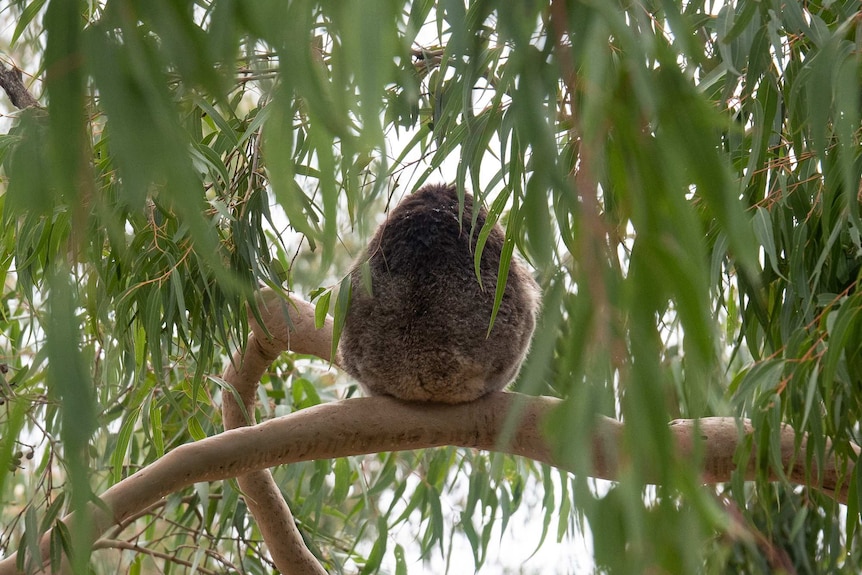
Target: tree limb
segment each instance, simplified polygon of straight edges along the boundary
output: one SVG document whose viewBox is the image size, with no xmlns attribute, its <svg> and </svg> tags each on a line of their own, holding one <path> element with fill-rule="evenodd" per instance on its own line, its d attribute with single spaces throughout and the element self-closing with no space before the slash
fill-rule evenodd
<svg viewBox="0 0 862 575">
<path fill-rule="evenodd" d="M 194 483 L 232 478 L 277 465 L 390 451 L 409 450 L 450 445 L 509 453 L 526 457 L 564 469 L 568 467 L 554 452 L 544 438 L 541 422 L 563 402 L 552 398 L 497 392 L 477 401 L 461 405 L 413 404 L 386 397 L 355 398 L 316 406 L 250 427 L 242 427 L 196 442 L 179 446 L 159 460 L 110 488 L 101 497 L 107 508 L 90 507 L 99 533 L 159 499 Z M 733 460 L 741 440 L 735 418 L 715 417 L 698 420 L 677 420 L 670 425 L 680 459 L 694 459 L 699 452 L 703 455 L 703 483 L 728 482 L 735 467 Z M 788 478 L 803 485 L 810 481 L 813 487 L 833 495 L 839 502 L 846 502 L 848 485 L 840 480 L 852 473 L 853 465 L 850 461 L 842 474 L 833 461 L 827 461 L 822 472 L 812 470 L 808 479 L 802 463 L 807 446 L 804 438 L 798 450 L 794 449 L 795 431 L 788 426 L 780 431 L 782 459 L 788 466 Z M 615 454 L 622 452 L 622 422 L 599 416 L 595 422 L 591 447 L 594 477 L 612 480 L 618 477 L 621 461 Z M 507 445 L 500 445 L 498 439 L 506 428 L 509 413 L 516 408 L 523 414 Z M 0 562 L 0 575 L 17 573 L 13 556 Z M 745 478 L 753 479 L 756 471 L 753 457 L 745 468 Z M 48 535 L 41 541 L 47 557 Z M 75 518 L 68 515 L 63 521 L 74 524 Z"/>
<path fill-rule="evenodd" d="M 289 323 L 310 336 L 314 331 L 314 307 L 305 301 L 290 302 L 279 297 L 273 292 L 266 292 L 258 303 L 263 321 L 272 325 L 271 337 L 267 337 L 264 330 L 252 319 L 253 332 L 249 337 L 245 351 L 236 351 L 222 378 L 233 387 L 243 404 L 239 405 L 232 393 L 223 393 L 223 417 L 225 429 L 229 430 L 255 424 L 255 401 L 258 384 L 264 372 L 280 353 L 288 349 L 291 334 L 280 330 Z M 262 468 L 237 477 L 237 481 L 249 509 L 256 521 L 274 562 L 283 575 L 326 575 L 326 572 L 304 543 L 290 510 L 268 468 Z M 322 335 L 324 343 L 332 330 L 330 321 Z M 290 317 L 291 321 L 272 321 L 276 318 Z"/>
<path fill-rule="evenodd" d="M 542 422 L 564 402 L 553 398 L 498 392 L 468 404 L 452 405 L 409 403 L 386 397 L 355 398 L 319 405 L 256 425 L 239 427 L 206 439 L 178 447 L 160 459 L 110 488 L 100 497 L 105 506 L 91 506 L 89 520 L 94 527 L 93 539 L 116 524 L 164 497 L 194 483 L 239 477 L 278 465 L 320 459 L 452 445 L 508 453 L 526 457 L 563 469 L 573 470 L 546 441 Z M 728 482 L 736 466 L 734 461 L 738 447 L 754 430 L 748 421 L 742 420 L 742 435 L 736 418 L 715 417 L 671 422 L 670 431 L 677 446 L 676 455 L 685 461 L 701 457 L 703 483 Z M 297 301 L 285 314 L 284 301 L 265 293 L 260 311 L 268 333 L 254 323 L 248 347 L 260 346 L 259 365 L 253 366 L 250 353 L 244 357 L 249 374 L 269 364 L 264 359 L 288 342 L 293 350 L 329 358 L 330 340 L 325 330 L 315 330 L 313 305 Z M 803 437 L 797 450 L 795 430 L 785 425 L 780 431 L 781 458 L 789 481 L 812 486 L 846 503 L 848 494 L 847 480 L 855 465 L 849 460 L 842 468 L 833 456 L 825 460 L 823 468 L 806 468 L 807 439 Z M 593 477 L 612 480 L 620 476 L 624 450 L 622 422 L 599 416 L 594 420 L 590 449 Z M 14 554 L 0 562 L 0 575 L 17 573 Z M 756 462 L 753 454 L 743 471 L 746 479 L 756 478 Z M 41 539 L 42 557 L 48 558 L 50 532 Z M 72 530 L 78 522 L 72 513 L 63 519 Z M 509 421 L 511 412 L 520 414 L 513 430 Z M 499 439 L 505 435 L 509 440 L 503 445 Z"/>
<path fill-rule="evenodd" d="M 19 109 L 23 109 L 34 106 L 39 107 L 38 101 L 23 84 L 21 71 L 16 67 L 9 68 L 0 60 L 0 85 L 6 93 L 13 105 Z"/>
</svg>

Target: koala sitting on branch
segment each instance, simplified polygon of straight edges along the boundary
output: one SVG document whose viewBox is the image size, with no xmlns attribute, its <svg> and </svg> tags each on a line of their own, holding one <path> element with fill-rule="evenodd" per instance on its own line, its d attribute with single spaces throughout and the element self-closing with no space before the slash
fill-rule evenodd
<svg viewBox="0 0 862 575">
<path fill-rule="evenodd" d="M 483 207 L 475 207 L 471 195 L 465 193 L 463 211 L 459 215 L 459 202 L 455 185 L 428 185 L 402 200 L 381 225 L 351 273 L 351 299 L 339 345 L 342 366 L 372 395 L 388 395 L 405 400 L 453 403 L 469 402 L 504 387 L 516 377 L 531 340 L 539 304 L 539 288 L 521 260 L 513 255 L 500 307 L 489 334 L 500 260 L 505 238 L 500 225 L 493 226 L 482 251 L 480 267 L 481 285 L 476 276 L 474 258 L 478 236 L 488 214 Z M 474 228 L 471 220 L 474 208 L 479 210 Z"/>
</svg>

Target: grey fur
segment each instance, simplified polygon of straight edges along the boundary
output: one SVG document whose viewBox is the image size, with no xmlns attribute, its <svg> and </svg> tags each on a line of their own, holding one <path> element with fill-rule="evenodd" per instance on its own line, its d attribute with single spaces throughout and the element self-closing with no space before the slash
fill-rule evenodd
<svg viewBox="0 0 862 575">
<path fill-rule="evenodd" d="M 482 285 L 477 280 L 473 263 L 477 237 L 487 217 L 482 207 L 471 238 L 473 200 L 467 193 L 461 219 L 455 186 L 428 185 L 403 200 L 377 230 L 366 251 L 351 273 L 352 296 L 339 346 L 342 365 L 371 395 L 389 395 L 405 400 L 456 403 L 472 401 L 492 391 L 503 389 L 517 374 L 528 349 L 539 304 L 539 289 L 523 263 L 514 256 L 511 261 L 505 292 L 491 333 L 487 335 L 495 294 L 499 262 L 505 236 L 499 225 L 494 225 L 482 252 L 480 269 Z M 371 294 L 366 288 L 363 273 L 370 274 Z"/>
</svg>

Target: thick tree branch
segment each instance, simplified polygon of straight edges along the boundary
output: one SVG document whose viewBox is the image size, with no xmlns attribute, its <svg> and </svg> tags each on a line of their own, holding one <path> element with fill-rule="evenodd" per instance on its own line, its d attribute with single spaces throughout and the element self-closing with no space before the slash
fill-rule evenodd
<svg viewBox="0 0 862 575">
<path fill-rule="evenodd" d="M 22 81 L 22 72 L 16 67 L 9 68 L 0 60 L 0 85 L 6 93 L 13 105 L 20 109 L 24 109 L 33 106 L 39 107 L 39 103 L 36 99 L 24 85 Z"/>
<path fill-rule="evenodd" d="M 157 461 L 107 490 L 101 498 L 112 514 L 94 506 L 90 509 L 99 533 L 164 497 L 194 483 L 238 477 L 260 469 L 297 462 L 382 452 L 452 445 L 520 455 L 561 468 L 567 468 L 544 439 L 541 422 L 561 404 L 560 400 L 499 392 L 472 403 L 458 405 L 412 404 L 385 397 L 358 398 L 320 405 L 250 427 L 241 427 L 204 440 L 180 446 Z M 703 454 L 703 483 L 728 482 L 735 467 L 732 461 L 742 438 L 738 433 L 737 420 L 733 418 L 706 418 L 699 420 L 679 420 L 672 423 L 670 429 L 678 447 L 678 458 L 694 460 L 698 452 Z M 802 464 L 807 447 L 805 439 L 795 450 L 795 431 L 785 426 L 781 431 L 781 452 L 791 481 L 802 484 L 810 481 L 813 487 L 834 495 L 838 501 L 846 502 L 848 485 L 840 479 L 852 473 L 853 464 L 848 462 L 844 476 L 829 459 L 822 471 L 812 470 L 809 479 Z M 613 480 L 618 477 L 623 427 L 619 421 L 599 416 L 595 422 L 591 447 L 594 477 Z M 499 438 L 506 428 L 509 413 L 517 407 L 522 416 L 507 445 L 499 445 Z M 0 575 L 15 573 L 14 556 L 0 562 Z M 745 468 L 745 477 L 752 480 L 756 474 L 753 458 Z M 76 519 L 68 515 L 63 521 L 74 524 Z M 47 536 L 42 540 L 47 557 Z"/>
<path fill-rule="evenodd" d="M 180 446 L 157 461 L 107 490 L 101 497 L 105 507 L 91 506 L 93 538 L 162 498 L 194 483 L 239 477 L 277 465 L 355 455 L 451 445 L 516 454 L 567 470 L 567 465 L 546 441 L 542 423 L 562 402 L 557 399 L 496 392 L 475 402 L 457 405 L 407 403 L 385 397 L 357 398 L 320 405 L 253 426 L 234 429 L 204 440 Z M 289 342 L 294 350 L 328 357 L 330 346 L 326 330 L 315 330 L 312 305 L 296 301 L 296 307 L 286 308 L 272 293 L 264 296 L 262 313 L 268 334 L 254 324 L 248 347 L 260 346 L 257 360 L 246 354 L 238 370 L 247 369 L 246 378 L 265 369 L 270 357 Z M 703 483 L 730 481 L 738 446 L 753 432 L 750 423 L 743 421 L 743 434 L 739 433 L 739 421 L 733 418 L 706 418 L 698 420 L 676 420 L 669 425 L 681 460 L 701 459 Z M 785 425 L 780 431 L 781 458 L 790 481 L 827 492 L 841 502 L 846 502 L 848 493 L 847 479 L 853 471 L 853 461 L 840 469 L 827 442 L 827 458 L 822 469 L 806 467 L 807 439 L 803 438 L 797 450 L 795 430 Z M 590 449 L 593 477 L 613 480 L 619 476 L 624 447 L 622 422 L 598 416 L 594 422 Z M 14 555 L 0 562 L 0 575 L 17 573 Z M 753 479 L 757 471 L 753 455 L 744 468 L 745 479 Z M 42 556 L 48 557 L 49 533 L 41 540 Z M 70 515 L 63 520 L 75 530 L 76 518 Z M 510 413 L 521 414 L 512 431 Z M 504 433 L 510 438 L 506 444 L 499 443 Z"/>
<path fill-rule="evenodd" d="M 243 404 L 241 408 L 232 393 L 223 393 L 223 418 L 226 431 L 255 424 L 255 401 L 258 384 L 264 372 L 281 352 L 287 350 L 290 342 L 290 332 L 281 330 L 289 324 L 314 340 L 314 324 L 307 325 L 307 320 L 315 318 L 313 306 L 305 301 L 290 302 L 271 292 L 265 292 L 259 303 L 262 320 L 273 328 L 268 337 L 263 329 L 251 318 L 253 331 L 243 352 L 238 351 L 224 373 L 224 380 L 234 388 Z M 268 468 L 262 468 L 240 476 L 237 480 L 248 507 L 256 521 L 275 564 L 284 575 L 325 575 L 326 572 L 304 543 L 290 510 Z M 331 322 L 320 332 L 320 339 L 326 346 L 332 331 Z"/>
</svg>

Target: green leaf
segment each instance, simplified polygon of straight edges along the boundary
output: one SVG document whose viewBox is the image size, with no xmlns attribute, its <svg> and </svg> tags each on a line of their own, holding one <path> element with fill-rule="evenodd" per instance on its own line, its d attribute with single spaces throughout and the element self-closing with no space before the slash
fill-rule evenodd
<svg viewBox="0 0 862 575">
<path fill-rule="evenodd" d="M 485 224 L 479 232 L 474 255 L 474 271 L 482 289 L 486 289 L 482 284 L 482 279 L 480 271 L 481 257 L 488 238 L 494 226 L 498 221 L 509 199 L 511 193 L 507 190 L 503 190 L 497 197 L 488 211 Z M 471 229 L 470 234 L 476 231 Z"/>
<path fill-rule="evenodd" d="M 162 414 L 160 405 L 155 401 L 151 401 L 149 405 L 149 416 L 151 428 L 150 430 L 156 454 L 156 457 L 160 458 L 164 456 L 165 452 L 163 435 L 164 433 L 162 422 Z"/>
<path fill-rule="evenodd" d="M 205 439 L 207 436 L 205 432 L 200 423 L 195 416 L 191 416 L 187 418 L 186 423 L 187 429 L 193 440 L 198 441 Z"/>
<path fill-rule="evenodd" d="M 235 387 L 222 378 L 214 375 L 207 375 L 206 378 L 220 387 L 223 393 L 230 393 L 234 401 L 240 410 L 243 416 L 246 425 L 253 425 L 250 415 L 246 409 L 245 403 Z M 200 438 L 206 437 L 205 433 Z M 191 417 L 190 421 L 195 418 Z"/>
<path fill-rule="evenodd" d="M 494 304 L 486 337 L 490 337 L 491 332 L 498 312 L 500 307 L 507 283 L 509 270 L 513 253 L 515 241 L 519 226 L 517 199 L 510 213 L 509 225 L 506 230 L 505 240 L 500 258 Z"/>
<path fill-rule="evenodd" d="M 240 143 L 235 131 L 228 121 L 211 105 L 208 102 L 201 98 L 197 98 L 195 103 L 213 120 L 220 131 L 220 134 L 228 138 L 233 147 L 238 147 Z"/>
<path fill-rule="evenodd" d="M 385 517 L 379 517 L 377 526 L 378 536 L 363 568 L 359 573 L 363 575 L 370 575 L 378 572 L 380 566 L 386 550 L 389 537 L 389 533 Z"/>
<path fill-rule="evenodd" d="M 315 325 L 316 329 L 320 329 L 324 326 L 326 318 L 329 312 L 331 292 L 331 289 L 321 294 L 315 304 Z"/>
<path fill-rule="evenodd" d="M 336 504 L 340 504 L 344 502 L 348 494 L 350 488 L 352 476 L 352 471 L 349 463 L 347 459 L 341 458 L 335 461 L 334 471 L 335 479 L 335 484 L 333 489 L 332 498 Z"/>
<path fill-rule="evenodd" d="M 333 316 L 333 327 L 331 353 L 331 358 L 335 358 L 337 354 L 337 348 L 341 333 L 342 333 L 351 296 L 352 285 L 349 274 L 342 280 L 340 285 Z"/>
<path fill-rule="evenodd" d="M 41 553 L 39 544 L 41 536 L 38 526 L 36 515 L 36 509 L 32 506 L 28 506 L 24 513 L 24 537 L 23 541 L 26 542 L 26 552 L 32 557 L 41 557 Z"/>
<path fill-rule="evenodd" d="M 111 464 L 112 468 L 113 482 L 117 483 L 123 478 L 124 464 L 129 451 L 131 437 L 138 422 L 140 410 L 136 410 L 129 413 L 123 422 L 117 437 L 116 444 L 111 454 Z"/>
<path fill-rule="evenodd" d="M 831 386 L 836 374 L 840 360 L 845 360 L 848 346 L 851 342 L 851 337 L 860 332 L 860 325 L 862 325 L 862 297 L 859 293 L 844 300 L 835 314 L 834 320 L 828 330 L 829 340 L 822 364 L 822 380 Z M 851 349 L 852 352 L 858 353 L 858 340 L 856 347 Z"/>
<path fill-rule="evenodd" d="M 408 572 L 407 567 L 407 563 L 405 557 L 405 553 L 403 548 L 400 544 L 396 544 L 393 552 L 396 562 L 396 575 L 407 575 Z"/>
<path fill-rule="evenodd" d="M 761 207 L 757 207 L 755 212 L 754 225 L 754 230 L 759 242 L 763 247 L 774 273 L 786 281 L 787 279 L 781 272 L 779 268 L 780 263 L 775 244 L 771 217 L 768 211 Z"/>
<path fill-rule="evenodd" d="M 18 20 L 14 31 L 10 41 L 10 46 L 14 47 L 21 35 L 24 31 L 42 10 L 47 0 L 35 0 L 27 5 L 18 17 Z"/>
<path fill-rule="evenodd" d="M 70 557 L 74 557 L 73 546 L 73 538 L 66 524 L 62 521 L 57 521 L 54 526 L 51 535 L 49 555 L 50 553 L 50 561 L 52 570 L 60 570 L 62 563 L 62 556 Z"/>
</svg>

